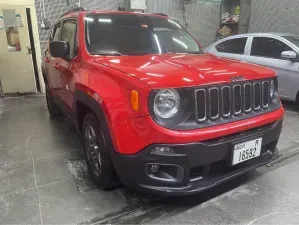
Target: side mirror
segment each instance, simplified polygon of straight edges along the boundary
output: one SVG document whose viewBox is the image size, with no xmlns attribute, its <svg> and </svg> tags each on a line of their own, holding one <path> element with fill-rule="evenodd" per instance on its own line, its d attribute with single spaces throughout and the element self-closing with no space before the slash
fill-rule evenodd
<svg viewBox="0 0 299 225">
<path fill-rule="evenodd" d="M 66 58 L 70 53 L 70 48 L 69 43 L 68 43 L 64 41 L 53 41 L 51 42 L 50 43 L 50 50 L 51 56 L 61 58 Z"/>
<path fill-rule="evenodd" d="M 291 61 L 298 61 L 298 56 L 296 52 L 292 51 L 285 51 L 281 53 L 281 58 L 290 60 Z"/>
</svg>

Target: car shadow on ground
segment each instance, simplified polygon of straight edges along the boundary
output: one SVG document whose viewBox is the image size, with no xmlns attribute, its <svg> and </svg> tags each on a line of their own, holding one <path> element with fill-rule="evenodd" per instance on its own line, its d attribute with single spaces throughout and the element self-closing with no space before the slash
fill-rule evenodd
<svg viewBox="0 0 299 225">
<path fill-rule="evenodd" d="M 81 224 L 141 224 L 156 220 L 160 218 L 176 216 L 187 211 L 192 208 L 200 206 L 204 207 L 205 204 L 211 201 L 221 195 L 229 193 L 241 186 L 255 179 L 259 178 L 261 174 L 257 172 L 251 172 L 251 173 L 244 175 L 232 180 L 226 182 L 218 186 L 197 194 L 186 196 L 178 196 L 174 197 L 160 196 L 151 195 L 140 193 L 133 190 L 127 190 L 127 193 L 131 193 L 126 197 L 130 198 L 132 195 L 138 196 L 142 199 L 155 199 L 153 200 L 145 201 L 142 203 L 140 202 L 129 206 L 114 212 L 109 213 L 103 216 L 96 218 L 94 218 L 90 221 L 85 221 Z"/>
<path fill-rule="evenodd" d="M 285 110 L 296 112 L 298 112 L 299 114 L 299 104 L 295 103 L 290 101 L 282 100 L 283 108 L 284 106 Z"/>
</svg>

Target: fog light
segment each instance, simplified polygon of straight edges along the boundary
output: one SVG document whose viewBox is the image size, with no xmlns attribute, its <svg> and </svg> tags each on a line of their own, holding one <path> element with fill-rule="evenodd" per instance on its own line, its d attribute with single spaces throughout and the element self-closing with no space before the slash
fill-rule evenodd
<svg viewBox="0 0 299 225">
<path fill-rule="evenodd" d="M 172 148 L 168 147 L 160 146 L 161 147 L 156 147 L 152 150 L 151 151 L 152 154 L 161 155 L 171 155 L 175 154 L 175 152 Z"/>
<path fill-rule="evenodd" d="M 168 182 L 182 182 L 182 181 L 184 177 L 184 169 L 182 166 L 178 165 L 153 163 L 148 163 L 150 164 L 145 164 L 145 171 L 146 175 L 152 179 L 159 181 Z"/>
<path fill-rule="evenodd" d="M 159 165 L 154 164 L 152 165 L 151 165 L 150 169 L 152 173 L 157 173 L 159 171 L 160 167 Z"/>
</svg>

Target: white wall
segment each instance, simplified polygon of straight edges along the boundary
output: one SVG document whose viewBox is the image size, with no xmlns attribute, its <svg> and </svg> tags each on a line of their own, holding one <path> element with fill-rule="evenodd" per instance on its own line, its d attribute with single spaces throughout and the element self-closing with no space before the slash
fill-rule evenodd
<svg viewBox="0 0 299 225">
<path fill-rule="evenodd" d="M 0 0 L 0 5 L 3 5 L 1 6 L 6 5 L 34 5 L 34 0 Z"/>
<path fill-rule="evenodd" d="M 205 48 L 214 42 L 216 38 L 216 33 L 219 28 L 220 18 L 220 5 L 219 0 L 208 0 L 204 1 L 197 1 L 192 4 L 187 5 L 186 10 L 186 18 L 189 23 L 188 30 Z M 184 25 L 185 23 L 183 18 L 183 14 L 178 1 L 170 0 L 147 0 L 147 11 L 150 12 L 166 13 L 168 15 L 174 18 Z"/>
<path fill-rule="evenodd" d="M 275 32 L 288 33 L 299 34 L 299 0 L 252 0 L 251 9 L 249 29 L 249 32 Z"/>
</svg>

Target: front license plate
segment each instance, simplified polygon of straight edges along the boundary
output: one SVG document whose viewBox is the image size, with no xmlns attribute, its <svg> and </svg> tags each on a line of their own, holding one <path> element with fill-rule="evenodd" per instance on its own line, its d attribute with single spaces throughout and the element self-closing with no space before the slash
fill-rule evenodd
<svg viewBox="0 0 299 225">
<path fill-rule="evenodd" d="M 234 147 L 233 160 L 232 165 L 235 165 L 249 160 L 260 156 L 261 154 L 262 142 L 262 138 L 258 138 L 258 139 L 253 140 L 237 144 Z"/>
</svg>

